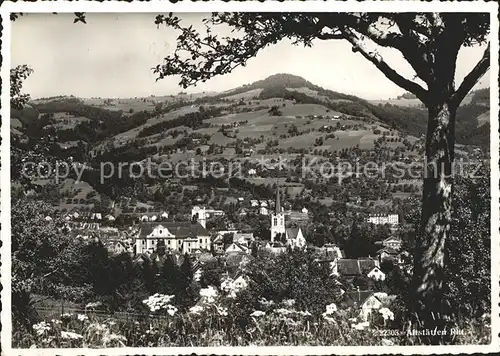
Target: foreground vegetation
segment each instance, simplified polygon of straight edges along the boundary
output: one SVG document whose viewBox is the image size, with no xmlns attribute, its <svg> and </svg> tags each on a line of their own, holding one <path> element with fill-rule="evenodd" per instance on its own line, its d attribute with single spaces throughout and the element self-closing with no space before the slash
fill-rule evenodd
<svg viewBox="0 0 500 356">
<path fill-rule="evenodd" d="M 261 298 L 259 304 L 261 310 L 254 310 L 243 319 L 239 307 L 245 297 L 241 296 L 235 300 L 218 296 L 214 289 L 207 288 L 200 291 L 202 301 L 183 313 L 178 312 L 177 307 L 169 303 L 175 296 L 156 295 L 149 298 L 148 302 L 155 298 L 155 304 L 163 304 L 153 309 L 156 314 L 163 314 L 163 318 L 150 317 L 140 321 L 121 321 L 111 317 L 103 320 L 94 316 L 90 308 L 88 314 L 64 314 L 59 318 L 33 324 L 33 333 L 27 334 L 18 332 L 13 335 L 14 346 L 23 348 L 110 347 L 226 346 L 273 346 L 278 345 L 325 346 L 380 345 L 386 346 L 422 344 L 422 337 L 407 335 L 411 330 L 398 329 L 392 312 L 386 308 L 382 309 L 368 321 L 359 320 L 354 310 L 345 310 L 339 311 L 333 303 L 327 306 L 322 314 L 315 314 L 294 308 L 295 300 L 285 300 L 278 304 Z M 450 337 L 449 342 L 455 344 L 486 344 L 490 342 L 491 333 L 489 316 L 486 315 L 476 322 L 462 322 L 452 326 L 460 331 L 460 335 Z"/>
</svg>

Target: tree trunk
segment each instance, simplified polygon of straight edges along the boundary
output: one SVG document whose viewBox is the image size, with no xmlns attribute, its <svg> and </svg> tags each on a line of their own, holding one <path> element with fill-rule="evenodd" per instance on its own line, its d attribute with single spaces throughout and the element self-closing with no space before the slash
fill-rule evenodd
<svg viewBox="0 0 500 356">
<path fill-rule="evenodd" d="M 427 330 L 442 329 L 446 326 L 443 317 L 444 306 L 443 301 L 443 281 L 445 244 L 450 230 L 451 218 L 451 197 L 453 181 L 453 171 L 455 132 L 455 120 L 456 108 L 449 104 L 448 100 L 442 100 L 441 102 L 429 104 L 428 109 L 429 113 L 424 168 L 423 195 L 420 225 L 416 238 L 415 260 L 413 282 L 413 314 L 417 330 Z M 439 337 L 422 338 L 429 343 L 439 343 L 444 340 Z"/>
</svg>

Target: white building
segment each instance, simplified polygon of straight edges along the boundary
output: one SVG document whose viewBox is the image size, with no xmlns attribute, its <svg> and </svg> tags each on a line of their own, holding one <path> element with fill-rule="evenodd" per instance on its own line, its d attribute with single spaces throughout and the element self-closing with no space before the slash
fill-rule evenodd
<svg viewBox="0 0 500 356">
<path fill-rule="evenodd" d="M 398 238 L 394 236 L 391 236 L 383 241 L 382 243 L 384 247 L 389 247 L 395 250 L 400 250 L 402 243 L 402 241 Z"/>
<path fill-rule="evenodd" d="M 304 248 L 306 245 L 306 241 L 304 236 L 300 227 L 296 228 L 286 228 L 286 233 L 285 233 L 287 244 L 291 246 L 292 247 Z"/>
<path fill-rule="evenodd" d="M 198 249 L 206 250 L 210 250 L 210 237 L 208 231 L 200 223 L 184 222 L 163 222 L 154 224 L 148 223 L 140 224 L 140 230 L 135 245 L 137 254 L 156 251 L 158 244 L 161 240 L 164 242 L 165 250 L 182 253 L 191 253 Z"/>
<path fill-rule="evenodd" d="M 386 277 L 385 273 L 383 272 L 376 266 L 367 274 L 367 277 L 377 281 L 384 281 Z"/>
<path fill-rule="evenodd" d="M 279 239 L 277 238 L 279 234 L 285 236 L 286 245 L 293 247 L 297 247 L 302 248 L 306 246 L 306 241 L 302 231 L 300 227 L 296 228 L 285 228 L 285 215 L 281 207 L 280 200 L 279 190 L 279 186 L 277 186 L 276 202 L 275 207 L 275 212 L 271 216 L 271 242 L 274 242 Z"/>
<path fill-rule="evenodd" d="M 383 225 L 387 224 L 394 225 L 398 225 L 399 223 L 399 218 L 398 214 L 373 214 L 368 217 L 367 222 L 372 223 L 376 225 Z"/>
<path fill-rule="evenodd" d="M 285 222 L 285 216 L 281 208 L 279 190 L 279 186 L 277 186 L 276 200 L 275 211 L 271 216 L 271 242 L 274 242 L 278 234 L 286 235 Z"/>
<path fill-rule="evenodd" d="M 234 242 L 226 248 L 225 253 L 227 254 L 231 254 L 231 253 L 235 254 L 248 253 L 249 249 L 248 247 L 237 242 Z"/>
</svg>

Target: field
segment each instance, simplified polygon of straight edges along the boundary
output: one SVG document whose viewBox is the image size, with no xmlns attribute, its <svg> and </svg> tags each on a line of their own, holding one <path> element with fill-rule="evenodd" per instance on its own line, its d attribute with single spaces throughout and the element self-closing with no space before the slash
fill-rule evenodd
<svg viewBox="0 0 500 356">
<path fill-rule="evenodd" d="M 488 122 L 490 122 L 490 112 L 488 109 L 488 111 L 484 113 L 477 117 L 478 125 L 479 128 L 481 126 Z"/>
</svg>

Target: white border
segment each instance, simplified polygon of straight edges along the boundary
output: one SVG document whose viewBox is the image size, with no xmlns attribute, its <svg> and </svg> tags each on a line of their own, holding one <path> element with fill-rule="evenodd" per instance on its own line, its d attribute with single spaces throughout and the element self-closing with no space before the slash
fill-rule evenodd
<svg viewBox="0 0 500 356">
<path fill-rule="evenodd" d="M 10 118 L 9 107 L 10 85 L 9 81 L 10 57 L 10 12 L 149 12 L 154 13 L 177 12 L 245 11 L 292 12 L 359 11 L 396 12 L 491 12 L 491 54 L 490 77 L 491 99 L 490 103 L 491 151 L 491 227 L 492 237 L 498 237 L 500 216 L 499 211 L 499 154 L 498 87 L 498 4 L 493 2 L 486 3 L 482 2 L 431 2 L 396 1 L 390 2 L 326 2 L 318 1 L 294 2 L 290 1 L 282 2 L 273 1 L 244 3 L 215 1 L 195 3 L 184 1 L 175 4 L 153 0 L 149 3 L 137 2 L 128 3 L 108 2 L 99 3 L 91 2 L 62 2 L 4 3 L 1 8 L 3 31 L 1 52 L 3 60 L 1 71 L 2 79 L 2 87 L 1 110 L 2 123 L 1 132 L 1 182 L 10 182 L 10 120 L 2 118 Z M 2 325 L 1 336 L 3 352 L 8 355 L 13 353 L 25 355 L 79 355 L 168 354 L 234 354 L 245 355 L 266 354 L 285 355 L 336 354 L 349 355 L 394 353 L 407 354 L 424 354 L 494 352 L 500 350 L 499 292 L 499 262 L 492 258 L 491 270 L 492 274 L 492 345 L 436 346 L 390 346 L 292 347 L 198 347 L 85 349 L 12 349 L 10 344 L 12 330 L 10 309 L 11 301 L 11 282 L 9 277 L 11 269 L 10 239 L 4 239 L 11 234 L 10 217 L 10 187 L 5 183 L 1 190 L 1 235 L 3 244 L 1 248 L 2 264 L 1 268 L 2 284 L 1 300 L 3 306 L 1 316 Z M 492 238 L 491 256 L 499 256 L 499 243 Z"/>
</svg>

